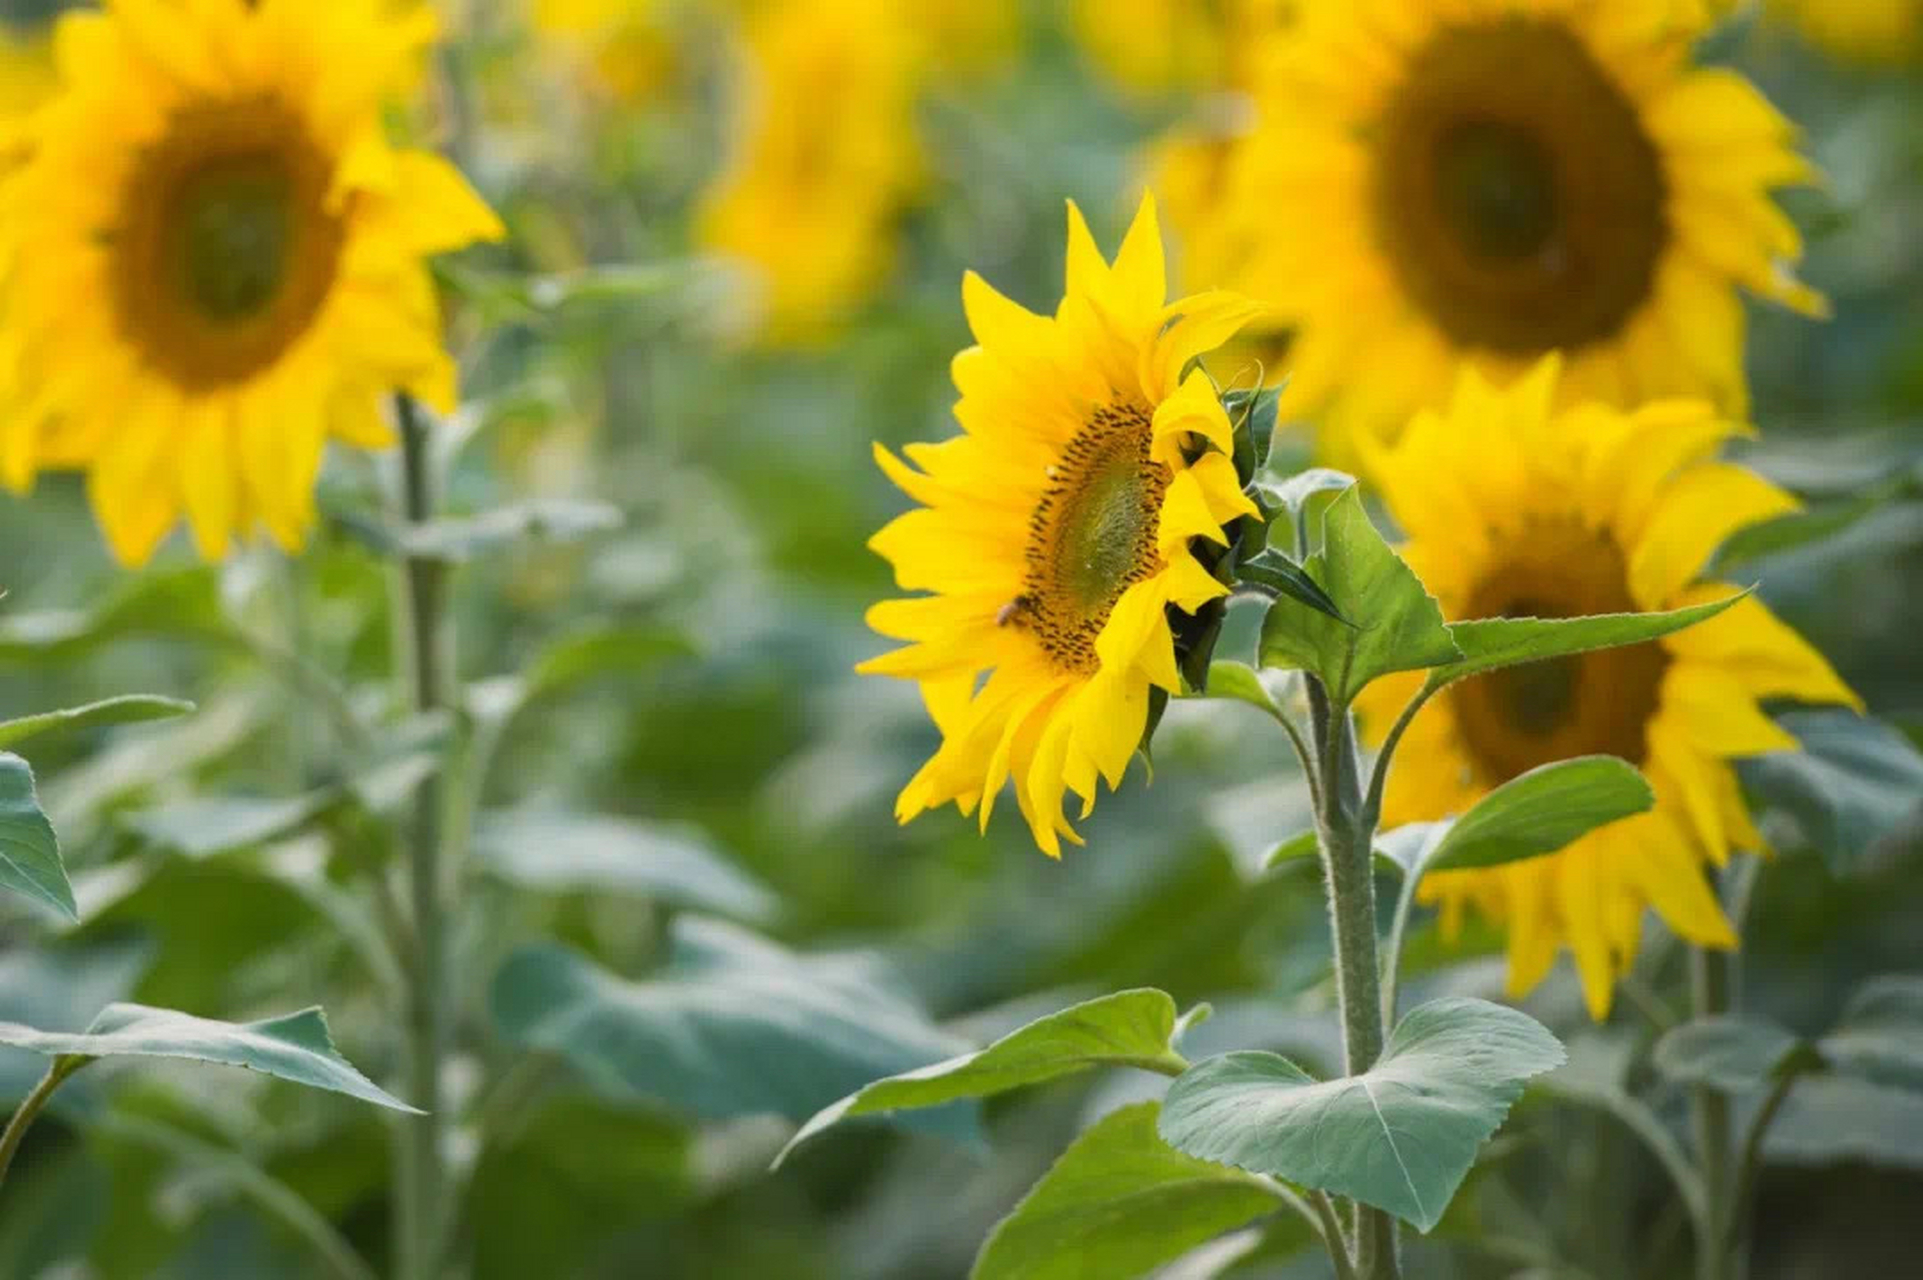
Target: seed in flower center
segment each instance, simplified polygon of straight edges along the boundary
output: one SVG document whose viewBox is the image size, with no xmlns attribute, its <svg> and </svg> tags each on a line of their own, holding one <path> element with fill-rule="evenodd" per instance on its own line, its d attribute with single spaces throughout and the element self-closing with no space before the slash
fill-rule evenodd
<svg viewBox="0 0 1923 1280">
<path fill-rule="evenodd" d="M 1459 728 L 1480 784 L 1493 787 L 1541 764 L 1584 754 L 1611 754 L 1640 764 L 1647 754 L 1647 726 L 1656 713 L 1668 657 L 1659 644 L 1652 642 L 1512 667 L 1465 681 L 1451 691 Z M 1514 540 L 1513 558 L 1485 577 L 1472 593 L 1468 617 L 1569 617 L 1634 610 L 1627 590 L 1624 557 L 1611 539 L 1578 526 L 1558 522 L 1532 526 Z"/>
<path fill-rule="evenodd" d="M 1370 131 L 1374 232 L 1400 284 L 1430 321 L 1456 343 L 1515 355 L 1582 346 L 1613 337 L 1651 294 L 1660 257 L 1668 244 L 1667 187 L 1659 156 L 1635 109 L 1578 36 L 1560 22 L 1513 17 L 1444 26 L 1410 57 L 1404 76 Z"/>
<path fill-rule="evenodd" d="M 186 390 L 198 393 L 242 381 L 270 366 L 310 328 L 328 297 L 337 271 L 344 231 L 340 216 L 325 205 L 333 167 L 289 108 L 270 99 L 201 105 L 174 112 L 160 137 L 138 156 L 122 188 L 119 225 L 103 234 L 118 327 L 149 365 Z"/>
<path fill-rule="evenodd" d="M 1170 478 L 1167 467 L 1150 459 L 1150 415 L 1131 403 L 1100 406 L 1065 448 L 1031 517 L 1025 590 L 1006 620 L 1031 630 L 1045 651 L 1065 670 L 1090 673 L 1099 665 L 1094 646 L 1117 600 L 1132 583 L 1150 578 L 1160 567 L 1156 538 L 1162 501 Z"/>
</svg>

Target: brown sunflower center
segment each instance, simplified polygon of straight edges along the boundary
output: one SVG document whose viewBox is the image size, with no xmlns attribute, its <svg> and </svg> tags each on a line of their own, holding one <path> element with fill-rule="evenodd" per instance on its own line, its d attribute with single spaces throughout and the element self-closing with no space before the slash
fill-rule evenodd
<svg viewBox="0 0 1923 1280">
<path fill-rule="evenodd" d="M 114 307 L 120 330 L 151 366 L 190 393 L 244 381 L 274 363 L 309 330 L 324 305 L 337 273 L 345 231 L 342 218 L 325 204 L 334 166 L 290 109 L 270 98 L 194 106 L 174 113 L 161 137 L 137 157 L 122 188 L 120 224 L 106 233 Z"/>
<path fill-rule="evenodd" d="M 1443 27 L 1415 52 L 1369 137 L 1373 158 L 1373 213 L 1377 238 L 1402 288 L 1454 343 L 1515 355 L 1582 346 L 1612 338 L 1650 294 L 1669 233 L 1662 162 L 1634 107 L 1580 38 L 1560 22 L 1519 17 Z"/>
<path fill-rule="evenodd" d="M 1640 764 L 1647 754 L 1647 728 L 1657 711 L 1668 658 L 1660 644 L 1649 643 L 1512 667 L 1465 681 L 1450 691 L 1459 727 L 1480 785 L 1495 786 L 1541 764 L 1585 754 L 1612 754 Z M 1635 610 L 1627 588 L 1623 553 L 1610 538 L 1572 523 L 1539 523 L 1514 540 L 1511 557 L 1484 577 L 1470 593 L 1468 617 L 1567 617 Z"/>
<path fill-rule="evenodd" d="M 1113 404 L 1097 408 L 1050 470 L 1050 482 L 1031 517 L 1024 593 L 1007 610 L 1006 622 L 1029 629 L 1049 655 L 1065 670 L 1091 673 L 1098 665 L 1095 644 L 1117 601 L 1129 585 L 1152 576 L 1162 565 L 1155 545 L 1160 511 L 1170 477 L 1167 467 L 1150 459 L 1151 416 L 1132 404 Z"/>
</svg>

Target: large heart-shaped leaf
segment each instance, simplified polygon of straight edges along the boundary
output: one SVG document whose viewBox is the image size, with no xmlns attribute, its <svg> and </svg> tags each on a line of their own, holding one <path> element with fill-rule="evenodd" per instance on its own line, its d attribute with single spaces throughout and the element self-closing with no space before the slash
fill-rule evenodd
<svg viewBox="0 0 1923 1280">
<path fill-rule="evenodd" d="M 1247 1173 L 1190 1157 L 1169 1147 L 1156 1133 L 1158 1104 L 1149 1102 L 1120 1108 L 1097 1123 L 1078 1138 L 986 1240 L 971 1274 L 972 1280 L 1127 1280 L 1147 1273 L 1217 1235 L 1272 1213 L 1282 1204 L 1275 1193 Z"/>
<path fill-rule="evenodd" d="M 511 1041 L 557 1054 L 574 1066 L 594 1089 L 619 1100 L 655 1100 L 711 1118 L 773 1112 L 799 1121 L 873 1080 L 955 1055 L 968 1045 L 934 1027 L 919 1010 L 854 965 L 799 955 L 717 922 L 683 917 L 674 922 L 675 957 L 665 974 L 629 983 L 565 947 L 539 944 L 509 957 L 492 985 L 494 1020 Z"/>
<path fill-rule="evenodd" d="M 1301 668 L 1319 676 L 1337 705 L 1344 706 L 1370 681 L 1389 672 L 1434 667 L 1462 657 L 1444 622 L 1439 605 L 1371 523 L 1354 486 L 1329 505 L 1322 520 L 1323 546 L 1305 566 L 1346 622 L 1286 596 L 1276 600 L 1265 617 L 1259 647 L 1264 665 Z"/>
<path fill-rule="evenodd" d="M 1564 1062 L 1563 1048 L 1545 1028 L 1519 1011 L 1471 998 L 1448 998 L 1422 1005 L 1402 1018 L 1377 1063 L 1361 1075 L 1319 1082 L 1278 1054 L 1238 1051 L 1201 1062 L 1171 1085 L 1159 1126 L 1163 1138 L 1185 1153 L 1347 1196 L 1394 1214 L 1426 1232 L 1438 1222 L 1482 1144 L 1499 1126 L 1527 1080 Z"/>
<path fill-rule="evenodd" d="M 40 808 L 30 766 L 16 754 L 0 753 L 0 885 L 47 905 L 71 921 L 78 921 L 78 911 L 52 826 Z"/>
<path fill-rule="evenodd" d="M 1555 852 L 1595 828 L 1653 807 L 1654 793 L 1639 772 L 1627 762 L 1611 756 L 1588 756 L 1547 764 L 1525 772 L 1487 793 L 1453 824 L 1424 857 L 1423 872 L 1486 867 Z"/>
<path fill-rule="evenodd" d="M 1797 1080 L 1766 1134 L 1764 1150 L 1771 1159 L 1790 1163 L 1819 1165 L 1858 1160 L 1899 1168 L 1923 1170 L 1923 1091 L 1886 1085 L 1849 1074 L 1814 1074 Z"/>
<path fill-rule="evenodd" d="M 59 729 L 76 729 L 115 724 L 173 718 L 191 713 L 194 709 L 194 703 L 166 697 L 147 695 L 126 695 L 75 707 L 0 722 L 0 747 L 8 747 L 38 734 Z"/>
<path fill-rule="evenodd" d="M 845 1117 L 932 1106 L 958 1099 L 984 1097 L 1100 1066 L 1132 1066 L 1173 1074 L 1188 1065 L 1170 1046 L 1177 1022 L 1173 999 L 1160 990 L 1141 989 L 1114 993 L 1064 1009 L 1023 1026 L 984 1049 L 873 1082 L 815 1115 L 800 1129 L 775 1162 L 779 1164 L 794 1147 Z"/>
<path fill-rule="evenodd" d="M 548 810 L 529 809 L 485 814 L 476 831 L 473 848 L 479 862 L 499 878 L 522 887 L 552 892 L 604 892 L 648 897 L 677 907 L 708 911 L 745 920 L 764 921 L 773 917 L 779 902 L 768 888 L 729 861 L 693 829 L 601 815 Z"/>
<path fill-rule="evenodd" d="M 246 1068 L 291 1082 L 343 1094 L 390 1109 L 416 1111 L 373 1084 L 336 1051 L 321 1010 L 316 1007 L 278 1018 L 248 1023 L 229 1023 L 136 1004 L 113 1004 L 104 1009 L 84 1033 L 47 1032 L 13 1023 L 0 1023 L 0 1043 L 52 1056 L 172 1058 Z"/>
</svg>

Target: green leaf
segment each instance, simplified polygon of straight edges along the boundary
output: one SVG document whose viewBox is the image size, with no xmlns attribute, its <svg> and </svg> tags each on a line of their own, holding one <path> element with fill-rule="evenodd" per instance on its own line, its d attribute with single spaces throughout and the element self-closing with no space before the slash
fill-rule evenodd
<svg viewBox="0 0 1923 1280">
<path fill-rule="evenodd" d="M 1352 625 L 1324 590 L 1304 568 L 1279 551 L 1266 549 L 1239 561 L 1235 570 L 1238 582 L 1264 588 L 1271 593 L 1294 600 L 1347 625 Z"/>
<path fill-rule="evenodd" d="M 0 747 L 9 747 L 29 737 L 57 729 L 73 729 L 171 718 L 191 713 L 195 708 L 193 703 L 172 698 L 149 695 L 125 695 L 81 706 L 0 722 Z"/>
<path fill-rule="evenodd" d="M 592 814 L 525 809 L 487 813 L 479 820 L 472 849 L 481 865 L 506 882 L 545 892 L 585 892 L 627 894 L 654 899 L 675 907 L 707 911 L 749 921 L 767 921 L 777 913 L 779 901 L 767 887 L 734 865 L 693 829 Z"/>
<path fill-rule="evenodd" d="M 1888 1086 L 1843 1073 L 1811 1075 L 1797 1081 L 1767 1132 L 1763 1150 L 1772 1161 L 1818 1165 L 1857 1160 L 1892 1167 L 1923 1170 L 1923 1091 Z"/>
<path fill-rule="evenodd" d="M 223 631 L 217 577 L 212 568 L 200 566 L 174 572 L 150 572 L 127 578 L 125 584 L 92 609 L 75 611 L 65 610 L 12 614 L 0 619 L 0 658 L 17 659 L 73 658 L 101 645 L 134 635 L 217 636 Z"/>
<path fill-rule="evenodd" d="M 981 1050 L 873 1082 L 815 1115 L 799 1130 L 775 1160 L 777 1166 L 801 1143 L 846 1117 L 933 1106 L 963 1098 L 985 1097 L 1102 1066 L 1130 1066 L 1171 1073 L 1183 1070 L 1188 1064 L 1171 1046 L 1176 1027 L 1176 1009 L 1172 998 L 1160 990 L 1138 989 L 1108 995 L 1064 1009 L 1030 1023 Z"/>
<path fill-rule="evenodd" d="M 0 752 L 0 888 L 8 888 L 53 908 L 70 921 L 78 921 L 78 911 L 53 828 L 39 806 L 32 772 L 26 761 L 16 755 Z"/>
<path fill-rule="evenodd" d="M 233 850 L 256 846 L 293 833 L 327 807 L 336 796 L 333 791 L 319 791 L 284 799 L 208 796 L 188 798 L 130 814 L 123 819 L 126 826 L 148 841 L 190 857 L 203 858 Z"/>
<path fill-rule="evenodd" d="M 497 1025 L 510 1041 L 556 1054 L 570 1063 L 590 1086 L 617 1101 L 655 1100 L 709 1118 L 773 1112 L 799 1121 L 873 1080 L 952 1056 L 968 1046 L 933 1026 L 919 1010 L 846 963 L 804 957 L 717 922 L 681 917 L 673 925 L 675 957 L 665 974 L 630 983 L 571 951 L 551 944 L 528 947 L 510 956 L 495 978 L 490 1002 Z"/>
<path fill-rule="evenodd" d="M 1923 496 L 1923 467 L 1910 466 L 1870 486 L 1866 492 L 1846 498 L 1813 503 L 1799 510 L 1739 529 L 1718 548 L 1705 575 L 1724 578 L 1737 568 L 1834 537 L 1891 503 Z"/>
<path fill-rule="evenodd" d="M 1204 1061 L 1173 1083 L 1159 1126 L 1162 1137 L 1186 1153 L 1361 1200 L 1428 1231 L 1438 1222 L 1484 1141 L 1498 1128 L 1528 1077 L 1554 1069 L 1564 1061 L 1563 1049 L 1548 1031 L 1522 1012 L 1466 997 L 1433 1001 L 1410 1012 L 1395 1029 L 1379 1061 L 1363 1074 L 1319 1083 L 1285 1058 L 1265 1052 L 1234 1052 Z"/>
<path fill-rule="evenodd" d="M 1262 681 L 1258 672 L 1244 663 L 1228 660 L 1216 660 L 1209 665 L 1204 696 L 1219 699 L 1236 700 L 1256 707 L 1272 715 L 1279 713 L 1277 704 Z"/>
<path fill-rule="evenodd" d="M 1258 1180 L 1242 1172 L 1190 1157 L 1171 1148 L 1156 1135 L 1158 1104 L 1147 1102 L 1120 1108 L 1081 1135 L 987 1238 L 971 1272 L 971 1280 L 1125 1280 L 1146 1274 L 1221 1233 L 1268 1215 L 1281 1206 L 1278 1197 Z"/>
<path fill-rule="evenodd" d="M 1453 824 L 1452 820 L 1406 823 L 1376 836 L 1375 851 L 1378 867 L 1391 870 L 1403 877 L 1421 874 L 1431 853 Z"/>
<path fill-rule="evenodd" d="M 1849 1000 L 1837 1028 L 1818 1042 L 1822 1056 L 1834 1069 L 1880 1083 L 1923 1090 L 1923 973 L 1873 977 L 1858 987 Z"/>
<path fill-rule="evenodd" d="M 1923 796 L 1923 756 L 1903 734 L 1880 721 L 1840 710 L 1786 711 L 1778 722 L 1802 743 L 1803 751 L 1778 753 L 1735 762 L 1745 787 L 1766 805 L 1790 816 L 1803 839 L 1820 854 L 1835 874 L 1846 874 L 1866 852 L 1882 842 L 1911 818 Z"/>
<path fill-rule="evenodd" d="M 1423 872 L 1487 867 L 1555 852 L 1597 827 L 1652 808 L 1655 794 L 1640 773 L 1624 760 L 1599 754 L 1542 765 L 1517 776 L 1485 795 L 1452 825 L 1424 859 Z"/>
<path fill-rule="evenodd" d="M 400 552 L 411 557 L 461 562 L 527 541 L 573 542 L 619 528 L 624 521 L 620 510 L 604 502 L 553 499 L 517 503 L 471 516 L 445 518 L 401 529 L 392 538 Z"/>
<path fill-rule="evenodd" d="M 342 1094 L 394 1110 L 419 1112 L 380 1089 L 337 1053 L 321 1010 L 316 1007 L 278 1018 L 246 1023 L 223 1022 L 136 1004 L 109 1005 L 84 1033 L 46 1032 L 12 1023 L 0 1023 L 0 1043 L 52 1056 L 172 1058 L 247 1068 L 291 1082 Z"/>
<path fill-rule="evenodd" d="M 1406 564 L 1396 555 L 1364 512 L 1356 487 L 1349 488 L 1323 515 L 1323 547 L 1306 566 L 1349 624 L 1287 597 L 1276 600 L 1264 618 L 1259 652 L 1264 665 L 1301 668 L 1320 676 L 1336 706 L 1345 706 L 1373 679 L 1393 672 L 1434 667 L 1461 658 L 1437 604 Z"/>
<path fill-rule="evenodd" d="M 1234 458 L 1239 474 L 1244 477 L 1258 473 L 1267 462 L 1277 423 L 1280 385 L 1230 390 L 1221 397 L 1224 410 L 1234 428 Z"/>
<path fill-rule="evenodd" d="M 1641 643 L 1669 635 L 1722 613 L 1748 593 L 1740 592 L 1721 600 L 1665 612 L 1608 614 L 1569 618 L 1490 618 L 1450 623 L 1449 631 L 1460 651 L 1460 659 L 1439 665 L 1430 678 L 1431 687 L 1440 687 L 1468 677 L 1509 666 Z"/>
<path fill-rule="evenodd" d="M 1773 1022 L 1756 1016 L 1727 1014 L 1699 1018 L 1671 1029 L 1658 1041 L 1653 1052 L 1654 1065 L 1668 1078 L 1682 1083 L 1707 1085 L 1729 1092 L 1744 1092 L 1767 1084 L 1785 1070 L 1815 1063 L 1813 1053 L 1801 1037 Z"/>
<path fill-rule="evenodd" d="M 1299 833 L 1281 842 L 1264 856 L 1262 866 L 1264 871 L 1272 870 L 1282 865 L 1304 859 L 1312 859 L 1319 855 L 1319 846 L 1316 832 L 1311 829 Z"/>
<path fill-rule="evenodd" d="M 1302 512 L 1310 498 L 1316 494 L 1351 489 L 1357 484 L 1354 476 L 1331 469 L 1318 467 L 1304 470 L 1288 476 L 1277 476 L 1264 471 L 1256 476 L 1254 487 L 1264 506 L 1272 512 L 1287 512 L 1292 518 Z"/>
</svg>

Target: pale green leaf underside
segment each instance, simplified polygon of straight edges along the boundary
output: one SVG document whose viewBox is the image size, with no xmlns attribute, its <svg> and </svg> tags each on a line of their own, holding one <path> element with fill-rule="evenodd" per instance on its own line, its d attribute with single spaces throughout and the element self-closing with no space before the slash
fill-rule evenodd
<svg viewBox="0 0 1923 1280">
<path fill-rule="evenodd" d="M 52 1056 L 135 1057 L 181 1059 L 250 1069 L 291 1082 L 342 1094 L 394 1110 L 416 1111 L 372 1083 L 336 1051 L 320 1008 L 311 1008 L 283 1017 L 248 1023 L 223 1022 L 136 1004 L 114 1004 L 105 1009 L 84 1033 L 53 1033 L 11 1023 L 0 1023 L 0 1043 Z"/>
<path fill-rule="evenodd" d="M 1682 1083 L 1709 1085 L 1726 1091 L 1739 1092 L 1764 1086 L 1808 1046 L 1792 1032 L 1771 1021 L 1751 1015 L 1726 1014 L 1696 1019 L 1668 1031 L 1657 1043 L 1652 1054 L 1655 1067 L 1669 1078 Z"/>
<path fill-rule="evenodd" d="M 1469 998 L 1447 998 L 1415 1008 L 1397 1026 L 1379 1062 L 1361 1075 L 1319 1082 L 1279 1055 L 1245 1050 L 1202 1061 L 1172 1085 L 1159 1126 L 1163 1137 L 1185 1153 L 1353 1198 L 1392 1213 L 1426 1232 L 1438 1222 L 1482 1144 L 1499 1126 L 1528 1078 L 1561 1065 L 1564 1050 L 1545 1028 L 1516 1010 Z"/>
</svg>

